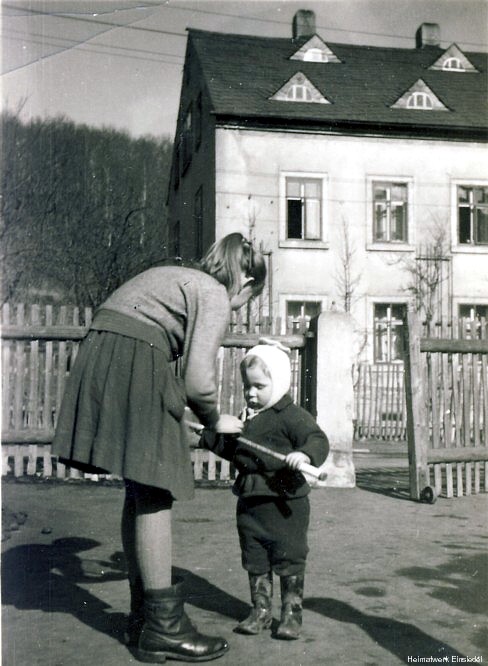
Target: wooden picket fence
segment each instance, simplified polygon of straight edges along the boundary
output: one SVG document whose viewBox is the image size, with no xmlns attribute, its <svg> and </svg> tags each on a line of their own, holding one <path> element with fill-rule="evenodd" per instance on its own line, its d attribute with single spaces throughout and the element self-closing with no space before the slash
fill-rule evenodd
<svg viewBox="0 0 488 666">
<path fill-rule="evenodd" d="M 410 312 L 406 329 L 405 370 L 411 496 L 415 499 L 434 500 L 436 496 L 458 497 L 488 490 L 488 326 L 484 319 L 473 321 L 465 320 L 423 330 L 416 316 Z"/>
<path fill-rule="evenodd" d="M 55 310 L 50 306 L 5 304 L 2 309 L 2 473 L 20 477 L 25 475 L 71 479 L 87 478 L 96 481 L 102 478 L 114 478 L 109 475 L 84 474 L 75 469 L 66 467 L 51 455 L 51 444 L 67 377 L 77 354 L 80 342 L 85 335 L 92 318 L 91 308 L 80 312 L 77 307 L 61 306 Z M 264 319 L 259 322 L 235 318 L 217 357 L 217 374 L 219 385 L 219 408 L 222 412 L 237 414 L 244 406 L 239 365 L 247 349 L 257 343 L 260 336 L 276 337 L 291 348 L 292 382 L 291 392 L 295 401 L 306 400 L 302 375 L 307 335 L 305 321 L 299 323 L 298 332 L 296 322 Z M 227 480 L 233 477 L 234 472 L 229 463 L 218 458 L 213 453 L 193 447 L 192 452 L 195 479 Z"/>
<path fill-rule="evenodd" d="M 405 391 L 403 363 L 371 363 L 363 362 L 353 365 L 354 405 L 354 439 L 359 440 L 371 439 L 396 440 L 406 440 L 406 414 Z"/>
</svg>

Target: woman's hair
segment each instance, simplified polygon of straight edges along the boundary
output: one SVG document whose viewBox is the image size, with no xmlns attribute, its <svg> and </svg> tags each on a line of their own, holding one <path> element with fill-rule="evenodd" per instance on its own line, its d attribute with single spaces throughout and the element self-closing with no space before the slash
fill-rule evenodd
<svg viewBox="0 0 488 666">
<path fill-rule="evenodd" d="M 247 278 L 253 278 L 252 289 L 254 297 L 260 294 L 263 290 L 267 272 L 264 258 L 260 252 L 255 251 L 251 243 L 240 233 L 231 233 L 212 245 L 200 262 L 201 269 L 213 277 L 225 286 L 230 297 L 236 295 L 241 287 L 241 275 L 243 271 Z"/>
</svg>

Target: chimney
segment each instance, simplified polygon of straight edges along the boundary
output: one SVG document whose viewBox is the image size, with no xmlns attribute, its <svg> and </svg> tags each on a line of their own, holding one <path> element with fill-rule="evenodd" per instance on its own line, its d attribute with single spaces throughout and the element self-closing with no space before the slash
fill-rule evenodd
<svg viewBox="0 0 488 666">
<path fill-rule="evenodd" d="M 298 10 L 293 18 L 292 28 L 293 40 L 299 40 L 303 38 L 310 38 L 316 33 L 315 18 L 315 13 L 310 10 Z"/>
<path fill-rule="evenodd" d="M 416 38 L 416 48 L 422 48 L 428 46 L 440 46 L 440 28 L 438 24 L 434 23 L 422 23 L 418 29 L 415 36 Z"/>
</svg>

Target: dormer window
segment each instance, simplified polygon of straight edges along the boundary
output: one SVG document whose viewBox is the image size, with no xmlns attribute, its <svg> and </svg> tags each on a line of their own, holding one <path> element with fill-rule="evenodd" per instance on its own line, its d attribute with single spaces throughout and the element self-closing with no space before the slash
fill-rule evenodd
<svg viewBox="0 0 488 666">
<path fill-rule="evenodd" d="M 407 108 L 416 109 L 429 110 L 433 110 L 433 104 L 432 100 L 428 94 L 424 92 L 414 92 L 408 97 L 407 102 Z"/>
<path fill-rule="evenodd" d="M 290 88 L 287 93 L 287 98 L 292 101 L 299 101 L 312 102 L 312 95 L 310 90 L 303 84 L 293 84 Z"/>
<path fill-rule="evenodd" d="M 293 76 L 273 95 L 268 99 L 275 101 L 310 103 L 330 104 L 330 103 L 302 72 L 298 72 Z"/>
<path fill-rule="evenodd" d="M 308 62 L 327 63 L 340 63 L 341 61 L 329 47 L 318 35 L 314 35 L 294 53 L 290 56 L 290 60 L 299 60 Z"/>
<path fill-rule="evenodd" d="M 456 44 L 452 44 L 441 56 L 437 58 L 433 64 L 428 68 L 432 70 L 449 72 L 476 73 L 479 72 Z"/>
<path fill-rule="evenodd" d="M 304 53 L 303 60 L 313 62 L 328 62 L 328 58 L 327 54 L 322 51 L 321 49 L 317 48 L 310 48 Z"/>
<path fill-rule="evenodd" d="M 450 111 L 442 102 L 433 91 L 422 79 L 418 79 L 391 107 L 393 109 L 404 109 L 430 111 Z"/>
<path fill-rule="evenodd" d="M 452 57 L 445 60 L 442 66 L 443 71 L 444 70 L 449 70 L 464 71 L 464 68 L 461 63 L 460 59 L 455 57 Z"/>
</svg>

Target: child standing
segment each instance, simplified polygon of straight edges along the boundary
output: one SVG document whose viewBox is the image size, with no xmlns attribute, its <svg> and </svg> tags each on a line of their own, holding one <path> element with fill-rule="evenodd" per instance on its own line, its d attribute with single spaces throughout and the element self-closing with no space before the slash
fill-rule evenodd
<svg viewBox="0 0 488 666">
<path fill-rule="evenodd" d="M 302 462 L 321 465 L 327 457 L 329 447 L 327 438 L 310 414 L 293 402 L 289 394 L 291 375 L 289 358 L 284 347 L 260 343 L 247 353 L 241 364 L 244 393 L 247 406 L 242 434 L 247 438 L 285 455 L 287 459 L 284 463 L 262 453 L 257 454 L 236 441 L 235 437 L 219 435 L 209 430 L 204 430 L 202 444 L 222 457 L 232 461 L 239 473 L 232 491 L 238 496 L 236 514 L 243 566 L 249 576 L 252 605 L 250 615 L 237 626 L 236 631 L 246 634 L 257 634 L 271 626 L 272 610 L 273 571 L 280 579 L 282 608 L 277 637 L 284 639 L 295 639 L 299 638 L 302 622 L 302 607 L 305 567 L 308 550 L 307 537 L 310 509 L 308 496 L 310 489 L 304 477 L 297 469 Z"/>
<path fill-rule="evenodd" d="M 53 444 L 53 452 L 69 465 L 87 471 L 117 474 L 125 479 L 126 491 L 122 520 L 122 541 L 128 567 L 131 601 L 127 641 L 136 645 L 135 656 L 143 662 L 163 663 L 169 658 L 200 662 L 220 657 L 229 648 L 224 638 L 200 635 L 184 611 L 181 581 L 172 581 L 171 509 L 174 500 L 192 499 L 194 493 L 192 468 L 183 419 L 185 404 L 189 405 L 204 425 L 218 432 L 238 433 L 243 425 L 235 416 L 217 413 L 216 354 L 228 327 L 231 309 L 237 310 L 262 291 L 266 275 L 264 259 L 240 233 L 233 233 L 221 239 L 210 248 L 197 269 L 178 266 L 155 267 L 136 276 L 117 289 L 97 311 L 87 336 L 83 341 L 69 377 Z M 177 380 L 171 362 L 182 355 L 183 381 Z"/>
</svg>

